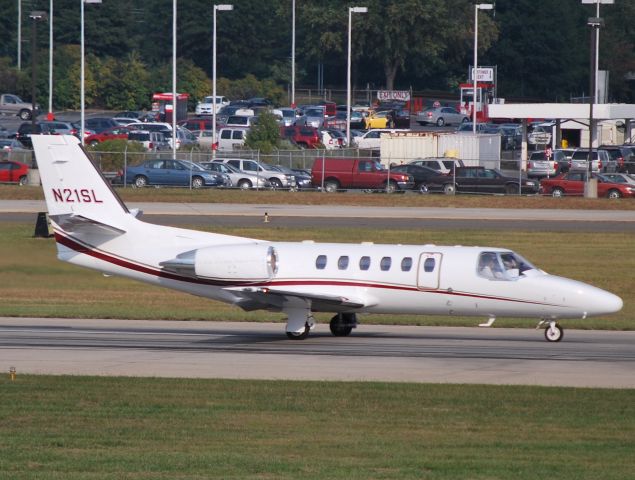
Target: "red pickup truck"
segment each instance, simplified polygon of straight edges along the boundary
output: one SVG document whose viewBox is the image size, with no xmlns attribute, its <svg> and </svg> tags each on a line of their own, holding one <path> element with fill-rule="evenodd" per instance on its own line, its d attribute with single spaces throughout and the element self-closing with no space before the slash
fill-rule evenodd
<svg viewBox="0 0 635 480">
<path fill-rule="evenodd" d="M 358 158 L 324 158 L 316 158 L 312 168 L 312 184 L 316 187 L 322 187 L 327 192 L 334 192 L 340 189 L 380 189 L 391 193 L 397 190 L 403 190 L 412 189 L 414 185 L 414 178 L 408 174 L 393 172 L 383 166 L 376 159 Z"/>
</svg>

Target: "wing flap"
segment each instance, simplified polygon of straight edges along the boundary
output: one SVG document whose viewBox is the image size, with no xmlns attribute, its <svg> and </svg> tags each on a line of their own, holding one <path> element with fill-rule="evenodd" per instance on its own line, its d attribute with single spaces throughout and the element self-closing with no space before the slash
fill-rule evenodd
<svg viewBox="0 0 635 480">
<path fill-rule="evenodd" d="M 320 294 L 309 294 L 305 292 L 299 292 L 282 290 L 263 287 L 256 288 L 250 287 L 231 287 L 224 289 L 231 292 L 241 298 L 236 304 L 246 310 L 253 310 L 261 308 L 267 308 L 280 309 L 289 299 L 296 298 L 307 300 L 311 305 L 312 311 L 348 311 L 362 308 L 369 305 L 363 300 L 334 295 Z"/>
</svg>

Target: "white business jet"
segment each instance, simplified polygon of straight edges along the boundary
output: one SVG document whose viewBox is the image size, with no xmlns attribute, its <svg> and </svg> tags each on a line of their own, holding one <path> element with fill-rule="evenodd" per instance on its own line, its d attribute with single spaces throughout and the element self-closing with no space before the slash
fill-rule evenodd
<svg viewBox="0 0 635 480">
<path fill-rule="evenodd" d="M 423 245 L 403 245 L 296 242 L 276 242 L 168 227 L 145 223 L 138 218 L 139 212 L 128 209 L 93 164 L 74 136 L 33 135 L 32 139 L 60 260 L 97 270 L 109 275 L 118 275 L 232 304 L 247 310 L 261 309 L 282 312 L 287 315 L 286 332 L 290 339 L 304 339 L 314 327 L 313 312 L 331 312 L 335 314 L 330 323 L 330 331 L 337 336 L 346 336 L 357 326 L 357 313 L 422 314 L 483 317 L 489 320 L 481 326 L 490 326 L 497 316 L 535 318 L 544 326 L 546 339 L 554 343 L 562 339 L 563 331 L 556 320 L 608 314 L 619 311 L 624 304 L 618 296 L 584 283 L 547 274 L 514 252 L 502 248 Z"/>
</svg>

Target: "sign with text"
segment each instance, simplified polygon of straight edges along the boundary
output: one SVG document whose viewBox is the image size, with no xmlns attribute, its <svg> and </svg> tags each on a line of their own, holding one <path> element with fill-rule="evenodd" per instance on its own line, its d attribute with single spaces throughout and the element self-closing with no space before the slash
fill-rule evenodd
<svg viewBox="0 0 635 480">
<path fill-rule="evenodd" d="M 477 82 L 494 82 L 494 68 L 480 68 L 480 66 L 477 70 L 477 79 L 476 77 Z M 471 79 L 473 82 L 474 76 L 474 67 L 471 70 Z"/>
<path fill-rule="evenodd" d="M 404 101 L 410 101 L 410 91 L 388 90 L 379 90 L 377 93 L 378 100 L 383 101 L 397 100 Z"/>
</svg>

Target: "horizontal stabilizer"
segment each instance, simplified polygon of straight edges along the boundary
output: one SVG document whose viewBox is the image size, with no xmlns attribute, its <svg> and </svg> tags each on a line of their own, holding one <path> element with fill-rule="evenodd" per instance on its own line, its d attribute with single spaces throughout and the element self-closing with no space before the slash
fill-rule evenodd
<svg viewBox="0 0 635 480">
<path fill-rule="evenodd" d="M 246 310 L 250 310 L 262 308 L 281 308 L 289 298 L 298 298 L 306 300 L 310 302 L 312 310 L 317 311 L 331 311 L 357 309 L 367 306 L 366 302 L 355 299 L 334 295 L 330 295 L 308 294 L 304 292 L 297 292 L 261 287 L 257 288 L 233 287 L 225 289 L 243 298 L 245 300 L 237 302 L 237 305 Z"/>
<path fill-rule="evenodd" d="M 49 218 L 63 230 L 70 233 L 86 234 L 90 233 L 115 237 L 126 233 L 125 230 L 79 215 L 71 214 L 63 214 L 61 215 L 51 215 Z"/>
</svg>

